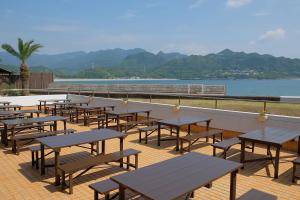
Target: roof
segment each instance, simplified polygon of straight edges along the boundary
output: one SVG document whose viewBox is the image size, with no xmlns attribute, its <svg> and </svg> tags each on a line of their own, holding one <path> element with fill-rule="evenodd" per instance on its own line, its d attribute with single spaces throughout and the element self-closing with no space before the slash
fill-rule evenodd
<svg viewBox="0 0 300 200">
<path fill-rule="evenodd" d="M 15 75 L 18 74 L 17 69 L 17 67 L 9 65 L 0 64 L 0 73 L 15 74 Z"/>
</svg>

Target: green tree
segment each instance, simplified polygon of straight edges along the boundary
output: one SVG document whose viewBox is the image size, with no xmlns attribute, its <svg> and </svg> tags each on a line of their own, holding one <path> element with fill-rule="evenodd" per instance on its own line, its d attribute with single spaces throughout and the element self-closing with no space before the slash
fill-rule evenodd
<svg viewBox="0 0 300 200">
<path fill-rule="evenodd" d="M 42 45 L 38 44 L 34 44 L 34 42 L 35 41 L 31 40 L 27 42 L 23 42 L 23 40 L 19 38 L 18 39 L 18 53 L 11 45 L 7 44 L 3 44 L 2 47 L 5 50 L 12 55 L 18 58 L 21 62 L 20 69 L 21 83 L 22 87 L 23 95 L 28 95 L 29 93 L 29 74 L 30 76 L 29 67 L 27 61 L 32 54 L 36 52 L 41 48 L 43 47 Z"/>
</svg>

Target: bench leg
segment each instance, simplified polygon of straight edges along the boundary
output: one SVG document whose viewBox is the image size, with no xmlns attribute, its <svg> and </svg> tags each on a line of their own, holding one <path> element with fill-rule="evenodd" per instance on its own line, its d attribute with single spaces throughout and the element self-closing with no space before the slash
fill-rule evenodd
<svg viewBox="0 0 300 200">
<path fill-rule="evenodd" d="M 148 132 L 146 130 L 145 135 L 145 144 L 149 143 L 148 142 Z"/>
<path fill-rule="evenodd" d="M 69 194 L 73 194 L 73 176 L 71 173 L 69 176 Z"/>
<path fill-rule="evenodd" d="M 61 174 L 62 172 L 62 177 L 61 188 L 62 192 L 64 189 L 66 184 L 65 181 L 65 172 L 62 171 Z"/>
<path fill-rule="evenodd" d="M 294 184 L 296 181 L 295 175 L 296 169 L 296 165 L 297 164 L 293 163 L 293 168 L 292 181 Z"/>
<path fill-rule="evenodd" d="M 99 196 L 97 191 L 95 189 L 94 191 L 94 200 L 99 200 Z"/>
<path fill-rule="evenodd" d="M 213 137 L 213 144 L 215 144 L 216 138 L 214 134 Z"/>
<path fill-rule="evenodd" d="M 180 153 L 183 154 L 184 153 L 183 146 L 183 140 L 181 138 L 180 143 Z"/>
<path fill-rule="evenodd" d="M 208 144 L 209 140 L 209 137 L 206 137 L 206 141 Z"/>
<path fill-rule="evenodd" d="M 252 153 L 254 153 L 254 142 L 252 142 Z"/>
<path fill-rule="evenodd" d="M 223 158 L 226 160 L 227 155 L 227 151 L 229 151 L 225 149 L 223 154 Z"/>
<path fill-rule="evenodd" d="M 188 148 L 188 152 L 191 152 L 191 147 L 192 145 L 190 140 L 189 142 L 188 146 L 189 144 Z"/>
</svg>

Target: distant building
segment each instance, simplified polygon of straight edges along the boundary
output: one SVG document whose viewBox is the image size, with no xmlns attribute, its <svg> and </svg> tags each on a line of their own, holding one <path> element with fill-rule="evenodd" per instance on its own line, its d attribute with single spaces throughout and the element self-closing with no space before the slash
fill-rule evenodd
<svg viewBox="0 0 300 200">
<path fill-rule="evenodd" d="M 18 68 L 11 66 L 0 64 L 0 89 L 19 89 L 21 88 L 21 84 L 20 75 L 18 71 Z M 30 73 L 29 82 L 29 88 L 32 89 L 43 89 L 48 88 L 49 84 L 53 82 L 54 78 L 52 72 L 32 72 Z"/>
</svg>

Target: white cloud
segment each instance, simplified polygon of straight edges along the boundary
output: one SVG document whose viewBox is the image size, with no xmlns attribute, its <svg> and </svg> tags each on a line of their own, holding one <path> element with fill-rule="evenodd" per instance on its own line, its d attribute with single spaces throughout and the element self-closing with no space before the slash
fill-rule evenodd
<svg viewBox="0 0 300 200">
<path fill-rule="evenodd" d="M 205 0 L 194 0 L 194 1 L 189 7 L 190 9 L 194 9 L 199 7 L 204 1 Z"/>
<path fill-rule="evenodd" d="M 136 17 L 136 14 L 133 12 L 135 11 L 129 10 L 123 15 L 119 16 L 119 19 L 128 19 Z"/>
<path fill-rule="evenodd" d="M 53 24 L 49 24 L 47 25 L 37 26 L 33 28 L 33 29 L 37 31 L 48 32 L 68 32 L 75 31 L 79 29 L 79 27 L 73 25 L 69 25 Z"/>
<path fill-rule="evenodd" d="M 252 0 L 227 0 L 227 3 L 226 3 L 228 7 L 235 8 L 243 6 L 247 4 L 251 3 Z"/>
<path fill-rule="evenodd" d="M 260 36 L 258 40 L 274 40 L 281 39 L 285 38 L 286 34 L 286 32 L 283 28 L 279 28 L 275 30 L 271 30 L 266 32 Z"/>
<path fill-rule="evenodd" d="M 254 16 L 259 17 L 267 16 L 271 14 L 269 12 L 261 11 L 262 12 L 258 12 L 254 14 Z"/>
</svg>

